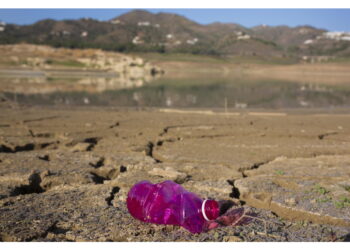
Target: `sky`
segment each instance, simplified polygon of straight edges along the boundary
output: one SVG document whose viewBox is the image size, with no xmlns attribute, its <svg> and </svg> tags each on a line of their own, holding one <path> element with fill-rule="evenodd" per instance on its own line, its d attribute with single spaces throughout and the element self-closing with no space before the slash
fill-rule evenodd
<svg viewBox="0 0 350 250">
<path fill-rule="evenodd" d="M 293 27 L 300 25 L 310 25 L 319 28 L 323 28 L 332 31 L 346 31 L 350 32 L 350 9 L 259 9 L 229 9 L 143 9 L 153 13 L 164 12 L 171 13 L 175 13 L 202 24 L 206 24 L 214 22 L 233 23 L 237 23 L 249 28 L 254 26 L 263 24 L 275 26 L 278 25 L 287 25 Z M 113 9 L 108 9 L 0 9 L 0 20 L 7 23 L 24 24 L 31 24 L 40 20 L 49 18 L 57 20 L 70 19 L 76 19 L 88 17 L 103 21 L 109 20 L 127 12 L 133 9 Z"/>
</svg>

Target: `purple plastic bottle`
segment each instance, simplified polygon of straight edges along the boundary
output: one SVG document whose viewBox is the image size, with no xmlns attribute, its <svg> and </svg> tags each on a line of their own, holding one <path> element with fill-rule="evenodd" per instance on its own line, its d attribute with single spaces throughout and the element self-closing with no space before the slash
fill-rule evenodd
<svg viewBox="0 0 350 250">
<path fill-rule="evenodd" d="M 172 181 L 165 181 L 157 184 L 153 184 L 147 181 L 141 181 L 133 186 L 128 193 L 127 202 L 127 206 L 130 213 L 133 217 L 142 221 L 159 224 L 178 225 L 183 227 L 193 233 L 199 233 L 203 231 L 206 222 L 215 219 L 219 216 L 219 204 L 214 200 L 203 200 L 193 193 L 187 191 L 180 185 Z"/>
</svg>

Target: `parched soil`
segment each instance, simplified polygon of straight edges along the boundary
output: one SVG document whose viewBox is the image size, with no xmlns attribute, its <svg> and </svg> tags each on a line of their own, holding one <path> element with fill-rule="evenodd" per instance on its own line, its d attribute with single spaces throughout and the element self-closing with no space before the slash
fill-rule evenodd
<svg viewBox="0 0 350 250">
<path fill-rule="evenodd" d="M 346 113 L 331 114 L 264 113 L 247 112 L 227 113 L 157 110 L 152 109 L 74 108 L 69 109 L 57 108 L 21 107 L 3 104 L 0 115 L 0 241 L 350 241 L 350 115 Z M 142 180 L 156 182 L 171 180 L 181 184 L 188 190 L 196 193 L 203 198 L 212 198 L 244 208 L 255 213 L 257 218 L 247 225 L 223 227 L 199 234 L 192 234 L 180 227 L 148 224 L 136 220 L 128 213 L 125 202 L 127 193 L 131 186 Z"/>
</svg>

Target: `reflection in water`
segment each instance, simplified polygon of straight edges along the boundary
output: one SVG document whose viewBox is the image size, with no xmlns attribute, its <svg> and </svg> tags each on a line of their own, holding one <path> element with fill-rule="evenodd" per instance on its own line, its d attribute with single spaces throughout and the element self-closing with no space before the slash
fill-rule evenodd
<svg viewBox="0 0 350 250">
<path fill-rule="evenodd" d="M 150 79 L 138 78 L 107 77 L 86 77 L 82 78 L 56 77 L 47 77 L 43 76 L 41 77 L 28 77 L 14 78 L 16 77 L 8 78 L 0 78 L 0 89 L 5 92 L 10 92 L 24 94 L 47 94 L 59 91 L 61 92 L 65 92 L 82 91 L 86 92 L 95 93 L 102 92 L 108 90 L 114 90 L 118 89 L 139 87 L 143 85 L 145 81 Z"/>
<path fill-rule="evenodd" d="M 12 79 L 11 87 L 3 88 L 6 97 L 24 104 L 51 105 L 55 104 L 78 105 L 102 105 L 136 107 L 162 107 L 185 108 L 222 108 L 226 105 L 230 108 L 270 108 L 274 109 L 281 108 L 316 108 L 339 107 L 350 107 L 350 84 L 336 85 L 322 85 L 288 81 L 261 79 L 252 79 L 246 77 L 228 77 L 224 78 L 216 77 L 177 79 L 171 79 L 164 77 L 151 81 L 145 84 L 143 80 L 137 79 L 130 79 L 127 83 L 117 78 L 103 78 L 61 79 L 46 79 L 39 81 L 33 78 L 23 79 Z M 0 86 L 10 86 L 5 84 L 3 79 Z"/>
</svg>

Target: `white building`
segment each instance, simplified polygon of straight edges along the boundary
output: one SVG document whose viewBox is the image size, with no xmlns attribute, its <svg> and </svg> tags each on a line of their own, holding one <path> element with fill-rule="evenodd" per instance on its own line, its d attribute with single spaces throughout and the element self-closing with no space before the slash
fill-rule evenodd
<svg viewBox="0 0 350 250">
<path fill-rule="evenodd" d="M 309 102 L 302 100 L 300 100 L 299 103 L 302 107 L 305 107 L 309 106 Z"/>
<path fill-rule="evenodd" d="M 6 31 L 5 30 L 6 23 L 1 21 L 0 24 L 0 32 Z"/>
<path fill-rule="evenodd" d="M 337 40 L 341 40 L 350 41 L 350 32 L 327 32 L 323 34 L 323 37 L 328 39 Z"/>
<path fill-rule="evenodd" d="M 237 37 L 238 40 L 246 40 L 252 38 L 250 36 L 246 34 L 247 35 L 242 35 Z"/>
<path fill-rule="evenodd" d="M 166 37 L 168 39 L 172 39 L 174 37 L 173 34 L 167 34 Z"/>
<path fill-rule="evenodd" d="M 70 35 L 70 32 L 65 30 L 63 30 L 62 33 L 64 35 Z"/>
<path fill-rule="evenodd" d="M 244 109 L 248 107 L 248 104 L 247 103 L 243 103 L 235 102 L 235 108 L 242 109 Z"/>
<path fill-rule="evenodd" d="M 121 22 L 121 21 L 117 19 L 115 20 L 111 20 L 110 23 L 115 24 L 120 24 Z"/>
<path fill-rule="evenodd" d="M 194 39 L 189 39 L 185 42 L 188 44 L 194 45 L 195 44 L 198 42 L 198 38 L 192 38 Z"/>
<path fill-rule="evenodd" d="M 81 37 L 87 37 L 88 36 L 88 32 L 86 31 L 85 31 L 81 33 Z"/>
<path fill-rule="evenodd" d="M 304 41 L 304 44 L 312 44 L 313 42 L 313 40 L 311 39 Z"/>
<path fill-rule="evenodd" d="M 141 40 L 140 37 L 137 36 L 135 37 L 134 38 L 132 41 L 133 44 L 142 44 L 145 42 Z"/>
<path fill-rule="evenodd" d="M 171 106 L 173 105 L 173 102 L 170 96 L 166 97 L 166 106 L 170 107 Z"/>
<path fill-rule="evenodd" d="M 138 24 L 136 25 L 141 26 L 149 26 L 150 24 L 151 23 L 146 21 L 144 22 L 138 22 Z"/>
<path fill-rule="evenodd" d="M 324 33 L 324 35 L 326 38 L 335 39 L 342 36 L 344 33 L 345 32 L 328 32 Z"/>
</svg>

